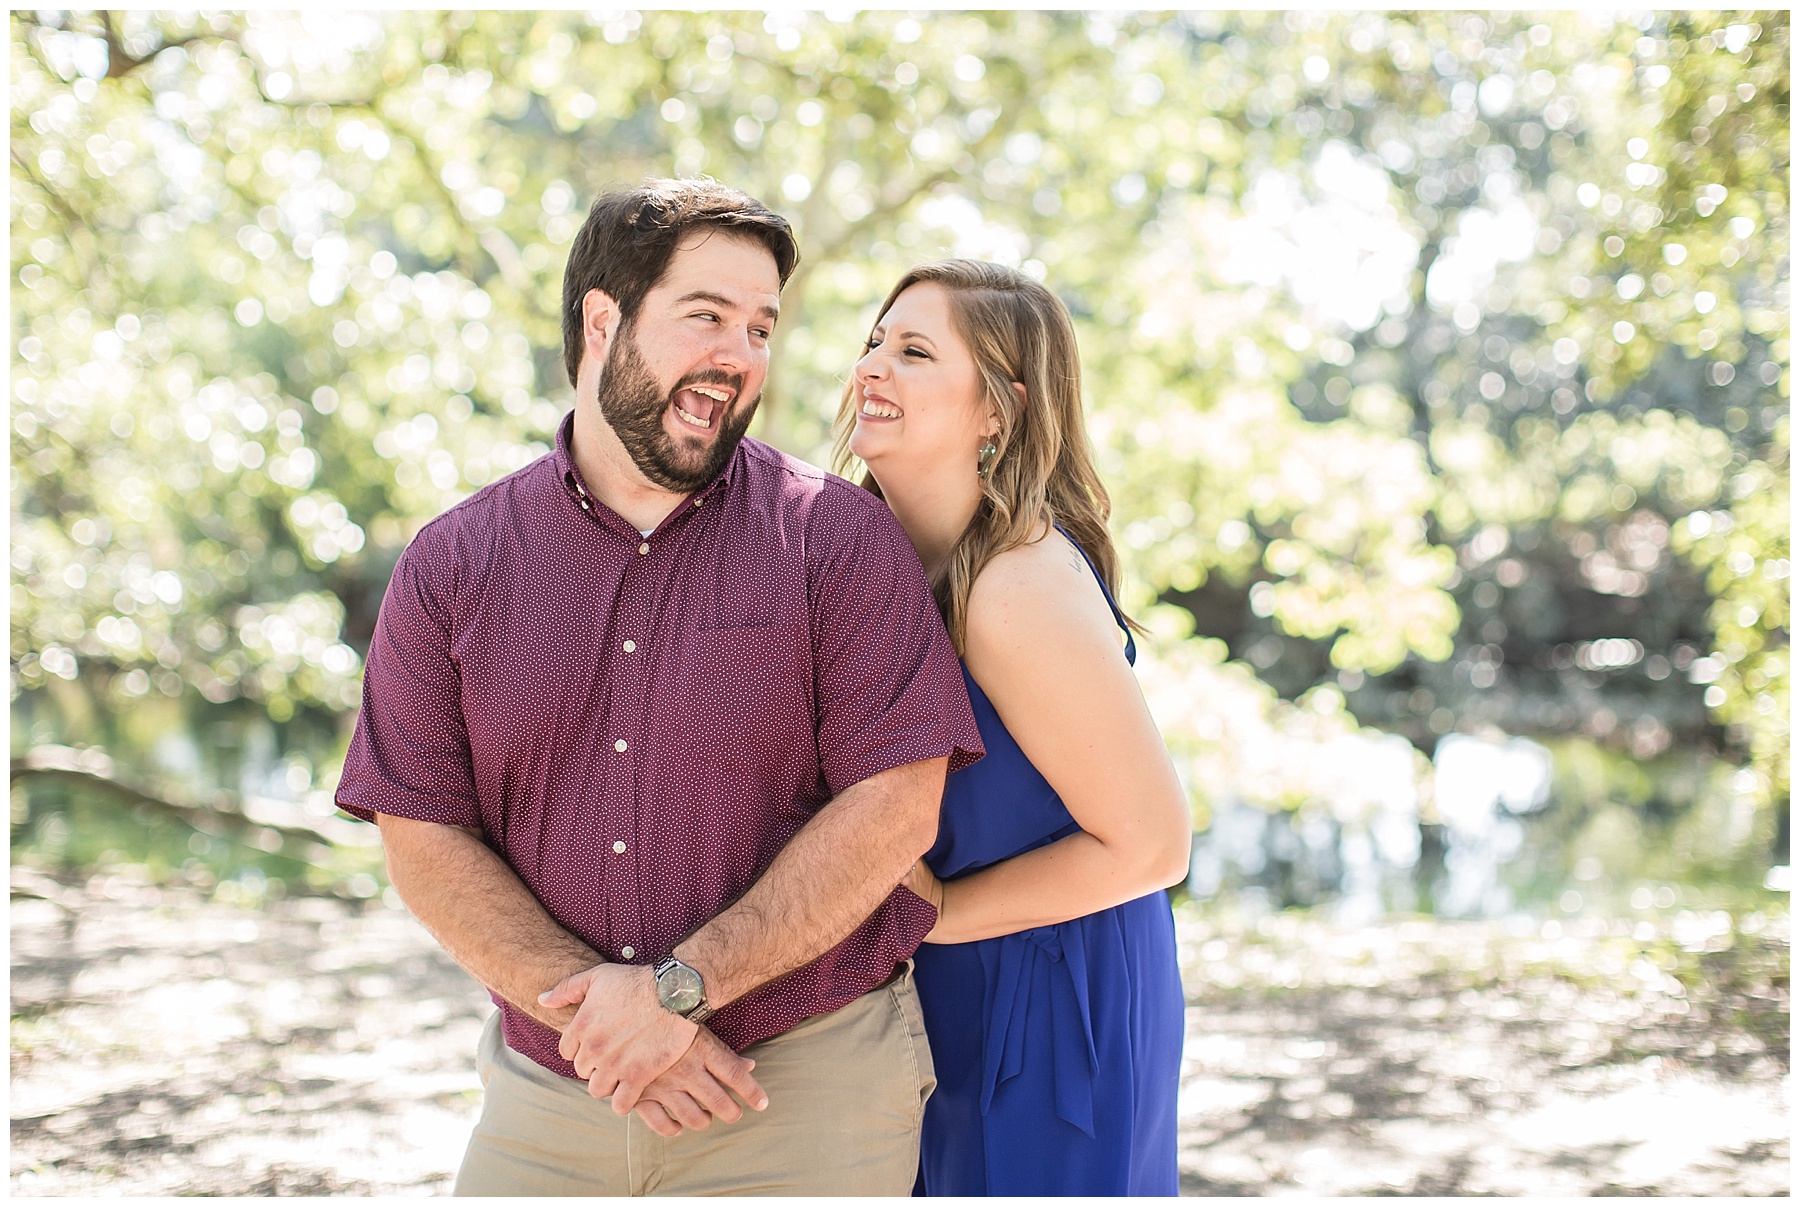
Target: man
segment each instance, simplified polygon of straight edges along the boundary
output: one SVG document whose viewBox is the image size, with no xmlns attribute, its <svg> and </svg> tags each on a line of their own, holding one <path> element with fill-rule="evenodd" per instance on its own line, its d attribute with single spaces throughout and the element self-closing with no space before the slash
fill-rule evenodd
<svg viewBox="0 0 1800 1207">
<path fill-rule="evenodd" d="M 798 257 L 788 223 L 745 195 L 710 181 L 656 181 L 597 199 L 571 251 L 564 286 L 565 361 L 577 400 L 552 453 L 427 524 L 398 562 L 369 652 L 363 707 L 337 796 L 341 807 L 381 825 L 392 881 L 411 910 L 501 1005 L 477 1056 L 487 1093 L 457 1183 L 458 1194 L 908 1193 L 915 1173 L 918 1119 L 934 1081 L 907 960 L 935 919 L 931 907 L 896 885 L 933 840 L 944 774 L 982 753 L 960 672 L 911 544 L 878 499 L 743 436 L 763 387 L 780 292 Z M 728 1089 L 758 1110 L 744 1116 Z"/>
</svg>

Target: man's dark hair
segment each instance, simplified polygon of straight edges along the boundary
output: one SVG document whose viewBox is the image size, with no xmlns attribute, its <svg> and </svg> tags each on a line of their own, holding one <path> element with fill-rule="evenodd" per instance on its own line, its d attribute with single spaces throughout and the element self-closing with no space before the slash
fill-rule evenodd
<svg viewBox="0 0 1800 1207">
<path fill-rule="evenodd" d="M 800 256 L 789 222 L 746 194 L 708 178 L 682 179 L 649 178 L 636 188 L 606 193 L 596 198 L 572 247 L 566 267 L 563 292 L 563 325 L 566 371 L 574 386 L 583 349 L 583 301 L 589 290 L 600 289 L 612 297 L 620 309 L 622 330 L 631 323 L 648 292 L 658 283 L 685 234 L 708 226 L 754 240 L 767 247 L 777 266 L 780 285 L 785 286 Z"/>
</svg>

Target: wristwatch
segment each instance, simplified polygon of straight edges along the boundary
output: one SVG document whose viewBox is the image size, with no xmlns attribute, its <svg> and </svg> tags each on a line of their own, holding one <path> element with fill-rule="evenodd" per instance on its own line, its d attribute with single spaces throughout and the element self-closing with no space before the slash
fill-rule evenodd
<svg viewBox="0 0 1800 1207">
<path fill-rule="evenodd" d="M 698 971 L 671 955 L 655 966 L 654 973 L 659 1004 L 671 1012 L 697 1023 L 705 1021 L 714 1011 L 706 1004 L 704 984 Z"/>
</svg>

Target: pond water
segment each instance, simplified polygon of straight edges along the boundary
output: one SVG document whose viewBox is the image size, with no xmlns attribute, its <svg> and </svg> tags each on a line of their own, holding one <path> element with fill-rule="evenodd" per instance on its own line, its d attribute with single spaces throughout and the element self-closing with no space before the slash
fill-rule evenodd
<svg viewBox="0 0 1800 1207">
<path fill-rule="evenodd" d="M 1367 923 L 1392 914 L 1428 914 L 1446 918 L 1499 918 L 1514 912 L 1568 914 L 1668 908 L 1677 902 L 1752 907 L 1786 891 L 1787 865 L 1771 858 L 1779 835 L 1774 818 L 1757 815 L 1752 780 L 1708 755 L 1676 752 L 1647 764 L 1583 740 L 1549 746 L 1524 738 L 1450 734 L 1435 749 L 1429 781 L 1417 782 L 1406 741 L 1394 736 L 1341 738 L 1329 752 L 1338 762 L 1336 779 L 1348 787 L 1332 799 L 1281 812 L 1230 798 L 1214 805 L 1209 827 L 1195 835 L 1187 895 L 1201 901 L 1229 900 L 1250 911 L 1325 906 L 1341 924 Z"/>
</svg>

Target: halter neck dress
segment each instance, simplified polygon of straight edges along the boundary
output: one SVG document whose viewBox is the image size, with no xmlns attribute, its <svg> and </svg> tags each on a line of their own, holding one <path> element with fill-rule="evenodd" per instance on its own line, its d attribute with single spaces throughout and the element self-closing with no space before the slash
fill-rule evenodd
<svg viewBox="0 0 1800 1207">
<path fill-rule="evenodd" d="M 939 1083 L 925 1110 L 917 1195 L 1177 1195 L 1177 1099 L 1185 1010 L 1170 905 L 1160 890 L 1128 903 L 1062 923 L 969 943 L 923 945 L 916 954 L 916 980 Z M 964 678 L 987 754 L 946 779 L 939 836 L 925 860 L 939 878 L 949 881 L 1070 835 L 1080 829 L 1052 787 L 1028 760 L 965 665 Z M 1124 657 L 1135 665 L 1135 645 L 1127 628 Z M 1124 617 L 1100 579 L 1116 621 L 1124 628 Z"/>
</svg>

